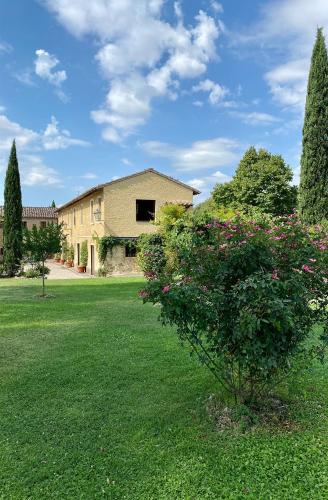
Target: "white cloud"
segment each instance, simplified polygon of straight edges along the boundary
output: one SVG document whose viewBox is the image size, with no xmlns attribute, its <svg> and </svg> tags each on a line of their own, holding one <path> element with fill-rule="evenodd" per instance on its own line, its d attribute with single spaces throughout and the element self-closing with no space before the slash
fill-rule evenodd
<svg viewBox="0 0 328 500">
<path fill-rule="evenodd" d="M 58 59 L 53 55 L 42 49 L 38 49 L 35 53 L 37 57 L 34 62 L 35 68 L 35 73 L 41 78 L 48 81 L 52 85 L 56 88 L 56 93 L 59 98 L 63 101 L 67 101 L 68 98 L 61 88 L 62 83 L 67 79 L 67 75 L 65 70 L 60 70 L 54 71 L 55 67 L 60 63 Z"/>
<path fill-rule="evenodd" d="M 96 174 L 91 172 L 88 172 L 81 176 L 81 177 L 85 179 L 90 179 L 90 180 L 98 178 L 98 174 L 97 176 Z"/>
<path fill-rule="evenodd" d="M 32 73 L 31 69 L 27 69 L 13 73 L 14 78 L 20 82 L 21 83 L 28 86 L 35 86 L 35 83 L 32 78 Z"/>
<path fill-rule="evenodd" d="M 216 184 L 220 183 L 229 182 L 231 179 L 231 177 L 225 174 L 220 171 L 213 172 L 213 174 L 201 177 L 197 177 L 187 181 L 187 184 L 201 191 L 200 197 L 197 197 L 197 204 L 205 200 L 209 197 L 212 190 Z"/>
<path fill-rule="evenodd" d="M 97 110 L 91 113 L 92 120 L 106 127 L 103 133 L 103 138 L 116 143 L 133 132 L 150 117 L 153 99 L 160 96 L 177 99 L 180 80 L 199 77 L 206 72 L 208 63 L 216 57 L 216 41 L 219 35 L 219 23 L 201 9 L 195 18 L 194 25 L 186 27 L 184 23 L 181 2 L 175 2 L 174 7 L 176 22 L 171 24 L 160 17 L 164 0 L 82 0 L 44 0 L 44 4 L 55 13 L 59 21 L 73 34 L 78 37 L 89 34 L 95 36 L 100 47 L 96 56 L 101 71 L 111 84 L 104 104 Z"/>
<path fill-rule="evenodd" d="M 13 49 L 13 48 L 9 43 L 2 41 L 0 41 L 0 54 L 1 52 L 6 53 L 10 53 Z"/>
<path fill-rule="evenodd" d="M 279 104 L 285 107 L 291 106 L 304 108 L 306 93 L 308 73 L 310 60 L 309 59 L 292 60 L 284 64 L 278 66 L 265 74 L 265 79 L 267 82 L 274 100 Z"/>
<path fill-rule="evenodd" d="M 39 133 L 27 128 L 22 127 L 20 124 L 12 121 L 6 116 L 2 114 L 0 117 L 0 150 L 10 150 L 12 142 L 15 138 L 18 149 L 25 150 L 28 148 L 51 150 L 65 149 L 71 146 L 89 146 L 88 142 L 83 140 L 72 138 L 70 132 L 64 129 L 60 130 L 58 126 L 58 122 L 55 117 L 51 117 L 51 121 L 43 132 Z"/>
<path fill-rule="evenodd" d="M 127 166 L 132 166 L 132 162 L 128 159 L 126 158 L 122 158 L 122 163 L 126 165 Z"/>
<path fill-rule="evenodd" d="M 58 126 L 58 122 L 54 116 L 51 116 L 51 122 L 47 126 L 45 130 L 42 135 L 42 140 L 43 146 L 45 150 L 53 150 L 66 149 L 71 146 L 87 146 L 90 144 L 88 142 L 83 140 L 72 138 L 70 132 L 64 129 L 60 130 Z"/>
<path fill-rule="evenodd" d="M 139 144 L 145 152 L 154 157 L 165 158 L 169 159 L 173 167 L 183 171 L 199 171 L 211 168 L 217 168 L 229 166 L 238 161 L 239 155 L 240 145 L 236 140 L 225 138 L 217 138 L 213 139 L 193 142 L 189 148 L 178 147 L 165 143 L 157 141 L 150 141 Z"/>
<path fill-rule="evenodd" d="M 261 125 L 270 125 L 275 124 L 282 121 L 281 119 L 270 114 L 261 112 L 244 112 L 230 111 L 230 115 L 235 117 L 241 120 L 245 124 L 254 126 Z"/>
<path fill-rule="evenodd" d="M 211 105 L 216 105 L 229 93 L 228 89 L 209 79 L 207 79 L 200 82 L 192 88 L 192 92 L 209 92 L 208 99 Z"/>
<path fill-rule="evenodd" d="M 23 149 L 37 141 L 39 136 L 38 133 L 30 129 L 22 127 L 21 125 L 15 122 L 10 121 L 5 115 L 0 115 L 0 150 L 9 151 L 11 147 L 13 139 L 16 139 L 17 148 L 18 147 Z"/>
<path fill-rule="evenodd" d="M 245 43 L 266 51 L 267 57 L 270 51 L 271 60 L 279 60 L 278 64 L 272 64 L 271 70 L 266 72 L 265 79 L 275 102 L 284 108 L 289 108 L 298 111 L 304 108 L 306 93 L 308 72 L 312 48 L 314 43 L 317 27 L 322 26 L 325 32 L 328 33 L 328 0 L 270 0 L 262 4 L 260 21 L 239 36 L 236 32 L 232 37 L 237 44 Z"/>
<path fill-rule="evenodd" d="M 214 12 L 218 13 L 222 13 L 224 9 L 223 8 L 222 4 L 218 2 L 215 0 L 211 0 L 211 6 L 214 11 Z"/>
<path fill-rule="evenodd" d="M 41 157 L 34 155 L 21 155 L 19 160 L 20 162 L 20 166 L 22 182 L 22 185 L 29 186 L 45 186 L 60 187 L 62 186 L 60 177 L 57 171 L 54 169 L 45 165 Z"/>
</svg>

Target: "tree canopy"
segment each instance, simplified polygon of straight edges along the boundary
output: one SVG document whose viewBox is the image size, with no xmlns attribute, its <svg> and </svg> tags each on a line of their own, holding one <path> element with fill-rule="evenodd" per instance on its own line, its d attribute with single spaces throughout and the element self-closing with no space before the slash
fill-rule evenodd
<svg viewBox="0 0 328 500">
<path fill-rule="evenodd" d="M 8 164 L 5 181 L 4 198 L 4 217 L 3 228 L 4 250 L 4 266 L 9 276 L 14 276 L 20 265 L 22 254 L 22 201 L 19 169 L 16 151 L 15 141 L 13 141 Z"/>
<path fill-rule="evenodd" d="M 218 207 L 231 207 L 246 213 L 250 213 L 255 210 L 276 216 L 291 213 L 296 204 L 297 198 L 297 187 L 290 184 L 293 177 L 293 173 L 291 169 L 280 155 L 274 155 L 263 149 L 256 150 L 255 147 L 250 147 L 245 153 L 241 160 L 234 176 L 230 182 L 222 184 L 218 184 L 214 189 L 213 194 L 213 199 Z"/>
<path fill-rule="evenodd" d="M 299 200 L 299 207 L 301 216 L 305 222 L 312 223 L 316 223 L 328 218 L 328 59 L 324 36 L 321 29 L 317 29 L 317 36 L 313 51 L 308 82 L 306 105 L 303 132 L 303 148 L 301 162 L 301 174 Z"/>
</svg>

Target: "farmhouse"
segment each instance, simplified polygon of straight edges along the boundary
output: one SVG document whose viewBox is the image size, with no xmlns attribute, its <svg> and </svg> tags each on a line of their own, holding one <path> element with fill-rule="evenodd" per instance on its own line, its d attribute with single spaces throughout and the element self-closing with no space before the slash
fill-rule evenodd
<svg viewBox="0 0 328 500">
<path fill-rule="evenodd" d="M 106 265 L 110 273 L 131 272 L 138 271 L 135 250 L 130 243 L 142 234 L 156 232 L 154 222 L 161 206 L 168 203 L 176 203 L 183 204 L 189 207 L 193 205 L 193 196 L 199 194 L 198 190 L 153 169 L 149 169 L 93 187 L 58 208 L 58 222 L 63 224 L 68 244 L 74 247 L 74 264 L 80 266 L 81 246 L 83 242 L 87 240 L 88 250 L 88 260 L 87 271 L 94 275 L 100 266 L 97 250 L 97 244 L 102 237 L 109 236 L 116 238 L 119 244 L 115 245 L 107 259 Z"/>
</svg>

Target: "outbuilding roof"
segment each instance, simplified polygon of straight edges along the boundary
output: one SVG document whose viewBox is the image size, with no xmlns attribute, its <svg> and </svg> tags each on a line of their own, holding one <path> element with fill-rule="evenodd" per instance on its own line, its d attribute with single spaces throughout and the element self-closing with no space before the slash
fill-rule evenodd
<svg viewBox="0 0 328 500">
<path fill-rule="evenodd" d="M 57 217 L 57 208 L 49 207 L 23 207 L 23 211 L 22 218 L 43 219 L 56 219 Z M 3 206 L 0 206 L 0 216 L 3 216 L 4 208 Z"/>
</svg>

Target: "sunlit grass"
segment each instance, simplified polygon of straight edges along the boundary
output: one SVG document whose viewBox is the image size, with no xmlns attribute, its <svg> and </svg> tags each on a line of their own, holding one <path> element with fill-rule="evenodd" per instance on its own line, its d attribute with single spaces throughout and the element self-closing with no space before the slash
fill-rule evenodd
<svg viewBox="0 0 328 500">
<path fill-rule="evenodd" d="M 259 429 L 242 434 L 228 431 L 219 433 L 205 411 L 205 402 L 209 395 L 220 391 L 212 376 L 182 349 L 172 328 L 163 328 L 157 319 L 158 309 L 141 303 L 136 294 L 142 284 L 140 279 L 90 279 L 92 280 L 48 281 L 48 291 L 56 297 L 50 300 L 35 299 L 40 287 L 38 281 L 0 280 L 0 499 L 91 499 L 95 498 L 132 499 L 204 499 L 233 498 L 312 499 L 328 497 L 328 397 L 327 368 L 318 366 L 293 381 L 291 394 L 293 417 L 298 424 L 288 429 Z"/>
</svg>

